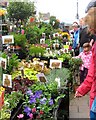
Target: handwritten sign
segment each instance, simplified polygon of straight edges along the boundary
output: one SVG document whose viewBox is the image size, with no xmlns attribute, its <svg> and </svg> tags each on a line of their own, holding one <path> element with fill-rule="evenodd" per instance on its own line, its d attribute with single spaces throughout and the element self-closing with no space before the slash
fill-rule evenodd
<svg viewBox="0 0 96 120">
<path fill-rule="evenodd" d="M 5 74 L 3 74 L 3 86 L 12 88 L 12 79 L 11 75 Z"/>
<path fill-rule="evenodd" d="M 41 73 L 36 75 L 39 81 L 42 82 L 47 82 L 47 80 L 44 74 L 45 73 Z"/>
<path fill-rule="evenodd" d="M 1 67 L 6 70 L 7 60 L 4 58 L 0 57 L 0 67 Z"/>
<path fill-rule="evenodd" d="M 14 39 L 13 35 L 5 35 L 7 36 L 2 36 L 2 44 L 13 44 L 14 43 Z"/>
<path fill-rule="evenodd" d="M 51 59 L 50 60 L 50 68 L 53 68 L 51 69 L 56 68 L 62 68 L 62 61 L 61 60 Z"/>
</svg>

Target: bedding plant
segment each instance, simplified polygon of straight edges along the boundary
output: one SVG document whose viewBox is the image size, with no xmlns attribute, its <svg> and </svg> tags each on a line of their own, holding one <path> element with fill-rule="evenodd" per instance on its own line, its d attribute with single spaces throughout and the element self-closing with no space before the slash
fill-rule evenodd
<svg viewBox="0 0 96 120">
<path fill-rule="evenodd" d="M 16 116 L 20 119 L 24 119 L 25 120 L 27 119 L 32 120 L 36 120 L 40 119 L 42 120 L 46 120 L 50 118 L 50 120 L 53 119 L 54 115 L 54 111 L 57 107 L 58 105 L 58 101 L 59 99 L 64 97 L 66 95 L 62 94 L 58 94 L 57 85 L 57 84 L 55 81 L 54 84 L 55 90 L 53 90 L 57 93 L 57 97 L 53 98 L 52 95 L 52 88 L 51 84 L 42 83 L 38 83 L 33 85 L 26 91 L 24 100 L 23 105 L 23 109 L 22 113 L 21 113 L 18 115 Z"/>
</svg>

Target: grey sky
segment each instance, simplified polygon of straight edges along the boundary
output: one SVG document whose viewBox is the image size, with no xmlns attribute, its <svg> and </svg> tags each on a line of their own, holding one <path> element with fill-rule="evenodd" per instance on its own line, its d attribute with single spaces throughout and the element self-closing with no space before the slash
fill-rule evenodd
<svg viewBox="0 0 96 120">
<path fill-rule="evenodd" d="M 71 23 L 76 20 L 77 6 L 77 0 L 33 0 L 31 1 L 35 1 L 36 9 L 37 7 L 37 12 L 40 12 L 45 13 L 50 12 L 50 14 L 56 16 L 58 20 L 59 19 L 62 23 L 62 21 L 65 22 L 70 23 L 71 21 Z M 86 7 L 91 0 L 78 0 L 79 14 L 79 18 L 83 17 L 84 15 L 85 17 L 85 11 Z"/>
</svg>

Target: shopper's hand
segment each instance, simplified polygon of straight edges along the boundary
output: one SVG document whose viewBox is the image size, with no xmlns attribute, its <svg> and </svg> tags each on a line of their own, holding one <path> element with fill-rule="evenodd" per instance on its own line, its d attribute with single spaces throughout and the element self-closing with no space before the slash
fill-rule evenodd
<svg viewBox="0 0 96 120">
<path fill-rule="evenodd" d="M 74 97 L 74 98 L 78 97 L 82 97 L 82 96 L 77 90 Z"/>
<path fill-rule="evenodd" d="M 91 39 L 90 44 L 91 48 L 94 42 L 94 39 Z"/>
</svg>

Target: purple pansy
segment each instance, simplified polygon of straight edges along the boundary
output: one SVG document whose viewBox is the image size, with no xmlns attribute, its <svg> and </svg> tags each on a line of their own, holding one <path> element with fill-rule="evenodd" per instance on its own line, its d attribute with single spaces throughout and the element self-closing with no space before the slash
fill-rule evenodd
<svg viewBox="0 0 96 120">
<path fill-rule="evenodd" d="M 37 91 L 35 92 L 35 96 L 36 98 L 40 98 L 42 93 L 42 90 Z"/>
<path fill-rule="evenodd" d="M 29 99 L 30 104 L 35 103 L 36 103 L 36 99 L 35 95 L 31 95 L 33 96 L 30 96 L 30 101 Z"/>
<path fill-rule="evenodd" d="M 40 101 L 41 104 L 46 104 L 46 100 L 48 100 L 46 98 L 42 98 Z"/>
<path fill-rule="evenodd" d="M 24 112 L 28 115 L 29 115 L 31 111 L 31 107 L 30 109 L 27 105 L 24 109 Z"/>
<path fill-rule="evenodd" d="M 31 90 L 28 90 L 26 93 L 26 94 L 31 95 L 33 94 Z"/>
<path fill-rule="evenodd" d="M 54 103 L 53 104 L 53 99 L 50 99 L 49 101 L 49 105 L 53 105 Z"/>
</svg>

